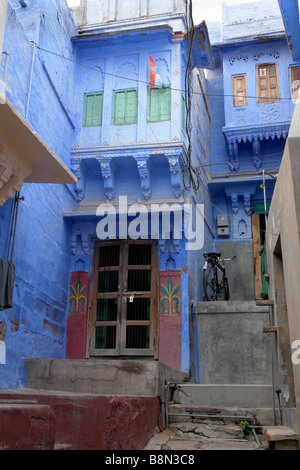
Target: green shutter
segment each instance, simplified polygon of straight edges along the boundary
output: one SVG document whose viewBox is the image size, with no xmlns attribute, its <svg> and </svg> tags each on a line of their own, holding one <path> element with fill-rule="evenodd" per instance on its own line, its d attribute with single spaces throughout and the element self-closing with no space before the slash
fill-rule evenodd
<svg viewBox="0 0 300 470">
<path fill-rule="evenodd" d="M 148 90 L 148 120 L 151 122 L 169 120 L 171 119 L 171 92 L 170 87 L 164 87 L 162 88 L 153 88 Z"/>
<path fill-rule="evenodd" d="M 114 97 L 114 105 L 113 124 L 117 125 L 126 124 L 133 124 L 137 122 L 137 90 L 126 90 L 124 91 L 119 91 L 115 92 Z"/>
<path fill-rule="evenodd" d="M 102 125 L 102 121 L 103 99 L 103 93 L 89 93 L 85 95 L 84 115 L 83 124 L 86 127 L 91 127 L 98 126 Z"/>
<path fill-rule="evenodd" d="M 126 96 L 125 92 L 117 92 L 115 93 L 114 102 L 114 124 L 118 125 L 119 124 L 124 124 L 125 120 L 125 102 Z"/>
<path fill-rule="evenodd" d="M 170 100 L 171 96 L 170 89 L 169 87 L 167 88 L 163 88 L 159 90 L 159 117 L 162 121 L 171 119 L 171 108 L 170 104 L 171 104 Z"/>
<path fill-rule="evenodd" d="M 126 92 L 126 105 L 125 122 L 129 124 L 136 123 L 137 121 L 137 91 L 135 90 L 131 90 Z"/>
</svg>

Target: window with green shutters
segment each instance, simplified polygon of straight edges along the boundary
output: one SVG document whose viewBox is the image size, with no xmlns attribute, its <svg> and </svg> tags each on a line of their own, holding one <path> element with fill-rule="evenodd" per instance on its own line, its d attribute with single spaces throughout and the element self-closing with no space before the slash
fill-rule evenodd
<svg viewBox="0 0 300 470">
<path fill-rule="evenodd" d="M 96 93 L 86 93 L 84 96 L 84 112 L 83 127 L 89 127 L 102 126 L 103 97 L 103 93 L 98 92 Z"/>
<path fill-rule="evenodd" d="M 133 124 L 137 123 L 137 113 L 138 95 L 138 91 L 136 89 L 132 90 L 114 91 L 113 116 L 113 124 L 116 125 L 129 124 Z"/>
<path fill-rule="evenodd" d="M 171 87 L 163 87 L 161 88 L 148 88 L 148 122 L 171 120 Z"/>
</svg>

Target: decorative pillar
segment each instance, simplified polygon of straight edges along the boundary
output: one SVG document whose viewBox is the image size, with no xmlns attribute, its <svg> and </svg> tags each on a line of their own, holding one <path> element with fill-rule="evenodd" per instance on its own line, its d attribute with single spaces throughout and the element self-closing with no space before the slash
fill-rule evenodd
<svg viewBox="0 0 300 470">
<path fill-rule="evenodd" d="M 166 270 L 160 272 L 160 304 L 159 327 L 159 350 L 158 361 L 176 370 L 180 370 L 181 366 L 181 270 Z"/>
</svg>

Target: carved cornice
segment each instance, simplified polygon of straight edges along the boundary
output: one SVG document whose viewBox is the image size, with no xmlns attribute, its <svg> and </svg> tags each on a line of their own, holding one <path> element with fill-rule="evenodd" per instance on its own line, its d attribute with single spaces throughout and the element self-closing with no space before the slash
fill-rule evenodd
<svg viewBox="0 0 300 470">
<path fill-rule="evenodd" d="M 75 146 L 71 149 L 71 166 L 74 173 L 78 179 L 75 190 L 79 202 L 85 197 L 83 188 L 85 186 L 83 181 L 84 176 L 80 170 L 80 163 L 86 159 L 96 159 L 100 164 L 107 199 L 111 200 L 115 198 L 114 164 L 119 157 L 133 157 L 136 161 L 141 183 L 141 189 L 145 200 L 151 198 L 152 191 L 151 184 L 151 170 L 150 157 L 165 156 L 168 160 L 170 171 L 172 188 L 176 199 L 182 195 L 181 179 L 181 170 L 184 168 L 186 160 L 186 149 L 183 143 L 166 143 L 150 145 L 146 144 L 141 144 L 125 146 L 83 148 Z"/>
<path fill-rule="evenodd" d="M 280 123 L 276 123 L 257 125 L 258 126 L 245 127 L 223 128 L 223 132 L 227 140 L 228 144 L 235 144 L 248 141 L 251 142 L 254 140 L 261 140 L 266 139 L 267 141 L 270 137 L 273 141 L 276 138 L 287 138 L 290 126 L 290 122 L 284 122 Z"/>
</svg>

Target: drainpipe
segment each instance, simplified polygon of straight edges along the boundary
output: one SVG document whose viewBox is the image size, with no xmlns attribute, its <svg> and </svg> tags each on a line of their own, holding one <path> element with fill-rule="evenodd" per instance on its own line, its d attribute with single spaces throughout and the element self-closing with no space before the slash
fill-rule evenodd
<svg viewBox="0 0 300 470">
<path fill-rule="evenodd" d="M 25 115 L 26 120 L 28 116 L 28 115 L 30 99 L 31 95 L 32 81 L 34 66 L 35 57 L 36 51 L 36 44 L 34 41 L 30 41 L 30 42 L 33 46 L 33 52 L 31 69 L 29 87 L 28 96 L 26 110 Z"/>
<path fill-rule="evenodd" d="M 17 227 L 17 223 L 19 207 L 19 202 L 20 200 L 24 200 L 24 197 L 20 197 L 20 193 L 18 190 L 15 195 L 13 206 L 13 211 L 11 223 L 10 237 L 7 255 L 7 260 L 13 262 L 14 254 L 15 240 Z"/>
<path fill-rule="evenodd" d="M 264 204 L 265 220 L 265 230 L 267 227 L 267 210 L 266 193 L 265 176 L 265 170 L 263 170 L 263 186 L 264 200 Z"/>
<path fill-rule="evenodd" d="M 197 322 L 197 317 L 195 309 L 195 302 L 193 302 L 191 306 L 192 310 L 192 314 L 194 319 L 194 336 L 195 334 L 194 341 L 194 349 L 195 365 L 196 379 L 196 383 L 200 383 L 199 380 L 199 373 L 198 354 L 198 341 Z"/>
</svg>

